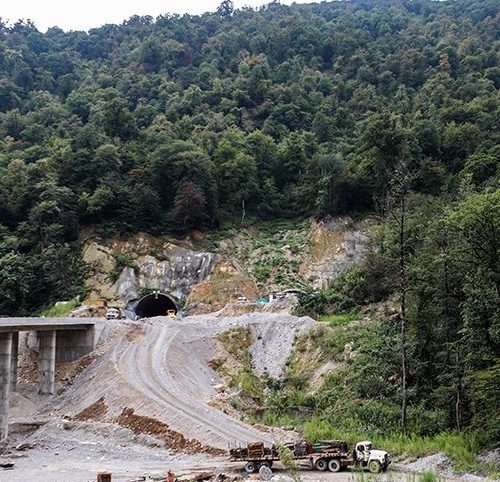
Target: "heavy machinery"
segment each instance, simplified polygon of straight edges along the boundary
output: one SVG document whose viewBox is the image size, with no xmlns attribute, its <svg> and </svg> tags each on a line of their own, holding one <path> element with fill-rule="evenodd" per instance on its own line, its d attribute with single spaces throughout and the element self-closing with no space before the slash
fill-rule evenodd
<svg viewBox="0 0 500 482">
<path fill-rule="evenodd" d="M 386 470 L 391 462 L 389 455 L 386 451 L 372 449 L 372 443 L 368 441 L 358 442 L 352 452 L 345 441 L 337 441 L 327 440 L 312 444 L 305 441 L 284 445 L 291 450 L 296 461 L 306 461 L 315 469 L 319 471 L 326 471 L 337 472 L 348 467 L 359 467 L 368 470 L 373 473 L 378 473 Z M 262 443 L 252 443 L 244 447 L 230 448 L 230 461 L 235 462 L 246 462 L 244 469 L 248 473 L 257 472 L 263 466 L 272 467 L 274 461 L 279 461 L 278 447 L 274 445 L 267 447 Z"/>
</svg>

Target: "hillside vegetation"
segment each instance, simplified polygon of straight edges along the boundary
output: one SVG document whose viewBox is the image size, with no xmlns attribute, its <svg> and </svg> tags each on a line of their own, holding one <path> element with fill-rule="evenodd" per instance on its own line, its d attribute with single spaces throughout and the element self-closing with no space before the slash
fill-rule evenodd
<svg viewBox="0 0 500 482">
<path fill-rule="evenodd" d="M 335 215 L 378 216 L 380 226 L 365 264 L 347 272 L 331 288 L 309 295 L 301 302 L 304 313 L 333 316 L 360 312 L 369 304 L 392 299 L 398 310 L 392 317 L 381 315 L 378 325 L 359 332 L 370 341 L 359 346 L 350 396 L 361 408 L 350 408 L 351 427 L 430 434 L 451 430 L 472 430 L 486 444 L 500 440 L 500 284 L 499 95 L 499 8 L 497 0 L 416 1 L 356 0 L 286 7 L 275 1 L 257 11 L 247 8 L 235 11 L 228 0 L 215 12 L 199 16 L 132 17 L 119 25 L 108 25 L 85 32 L 64 32 L 55 26 L 43 34 L 31 22 L 0 23 L 0 314 L 34 313 L 45 305 L 81 294 L 87 267 L 80 261 L 79 238 L 82 229 L 102 235 L 126 235 L 141 231 L 182 236 L 193 230 L 214 230 L 232 224 Z M 314 403 L 332 423 L 336 422 L 337 387 L 345 379 L 333 374 Z M 319 338 L 325 350 L 339 350 L 327 331 Z M 267 279 L 273 265 L 255 271 L 258 282 Z"/>
</svg>

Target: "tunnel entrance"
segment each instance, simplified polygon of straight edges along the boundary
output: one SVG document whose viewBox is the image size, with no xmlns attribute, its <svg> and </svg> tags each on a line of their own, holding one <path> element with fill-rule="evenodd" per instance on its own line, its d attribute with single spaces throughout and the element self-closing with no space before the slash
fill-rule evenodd
<svg viewBox="0 0 500 482">
<path fill-rule="evenodd" d="M 139 300 L 135 308 L 135 313 L 138 318 L 147 318 L 159 316 L 166 316 L 169 310 L 173 310 L 177 314 L 178 309 L 174 300 L 164 293 L 155 292 L 157 293 L 152 293 L 145 296 Z"/>
</svg>

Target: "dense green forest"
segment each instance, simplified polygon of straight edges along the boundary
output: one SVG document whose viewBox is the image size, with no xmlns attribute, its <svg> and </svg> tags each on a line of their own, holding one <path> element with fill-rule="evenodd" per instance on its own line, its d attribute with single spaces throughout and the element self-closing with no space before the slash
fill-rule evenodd
<svg viewBox="0 0 500 482">
<path fill-rule="evenodd" d="M 140 231 L 181 236 L 193 229 L 209 230 L 244 219 L 377 214 L 382 220 L 376 248 L 364 265 L 335 286 L 310 298 L 311 311 L 344 311 L 394 296 L 402 302 L 409 363 L 404 389 L 410 405 L 423 416 L 409 427 L 425 433 L 454 428 L 485 429 L 490 440 L 500 440 L 500 285 L 499 96 L 500 78 L 499 5 L 497 0 L 355 0 L 284 6 L 275 1 L 260 9 L 234 10 L 230 1 L 224 1 L 216 12 L 195 16 L 132 17 L 119 25 L 108 25 L 85 32 L 65 32 L 55 27 L 42 34 L 29 20 L 8 24 L 0 19 L 0 314 L 33 313 L 45 304 L 80 293 L 86 269 L 79 260 L 79 235 L 84 228 L 105 235 L 125 235 Z M 356 387 L 358 399 L 398 400 L 402 397 L 397 346 L 401 319 L 383 325 L 383 346 L 373 349 L 363 369 L 385 366 L 387 371 Z M 378 376 L 394 381 L 378 386 Z M 434 419 L 424 419 L 432 408 Z"/>
</svg>

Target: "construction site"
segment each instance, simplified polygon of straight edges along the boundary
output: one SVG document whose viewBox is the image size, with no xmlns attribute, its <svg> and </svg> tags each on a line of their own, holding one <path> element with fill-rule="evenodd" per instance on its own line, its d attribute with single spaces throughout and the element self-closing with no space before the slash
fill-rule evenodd
<svg viewBox="0 0 500 482">
<path fill-rule="evenodd" d="M 335 376 L 359 357 L 358 334 L 370 335 L 377 312 L 345 321 L 335 329 L 330 322 L 295 315 L 304 296 L 300 289 L 287 289 L 277 281 L 259 285 L 249 275 L 263 259 L 262 247 L 252 244 L 252 235 L 221 241 L 215 254 L 142 236 L 127 241 L 91 242 L 84 247 L 83 258 L 95 268 L 87 280 L 87 299 L 60 303 L 43 318 L 0 318 L 0 479 L 47 482 L 220 481 L 258 480 L 351 481 L 355 479 L 417 481 L 420 473 L 434 471 L 444 480 L 458 480 L 450 458 L 439 452 L 424 458 L 388 453 L 385 447 L 370 443 L 369 433 L 348 441 L 312 439 L 298 426 L 264 418 L 265 412 L 274 413 L 266 401 L 279 393 L 286 380 L 302 379 L 302 408 L 289 407 L 305 420 L 315 413 L 306 407 L 307 397 L 319 391 L 329 376 Z M 296 271 L 286 271 L 286 280 L 305 279 L 317 289 L 363 259 L 367 244 L 366 228 L 361 229 L 342 219 L 329 225 L 313 224 L 308 233 L 287 232 L 278 239 L 288 260 L 273 273 L 278 281 L 282 267 L 296 266 Z M 459 479 L 480 482 L 484 477 L 465 473 Z M 300 251 L 289 248 L 300 239 L 307 240 Z"/>
<path fill-rule="evenodd" d="M 248 477 L 258 480 L 289 480 L 276 448 L 288 444 L 301 471 L 301 480 L 352 480 L 354 474 L 348 468 L 353 462 L 347 448 L 328 448 L 327 457 L 323 448 L 297 449 L 302 437 L 293 430 L 255 425 L 242 421 L 227 402 L 231 390 L 211 366 L 215 356 L 231 356 L 220 352 L 216 336 L 234 329 L 248 329 L 255 341 L 251 347 L 252 365 L 257 372 L 280 376 L 291 353 L 296 336 L 316 324 L 311 318 L 292 316 L 283 311 L 275 313 L 269 311 L 227 316 L 227 309 L 212 314 L 182 317 L 161 317 L 117 320 L 72 318 L 56 320 L 2 319 L 0 339 L 5 342 L 7 330 L 18 330 L 16 374 L 3 365 L 2 378 L 8 373 L 10 390 L 4 390 L 10 403 L 2 405 L 3 436 L 0 480 L 31 480 L 54 482 L 108 480 L 128 482 L 143 480 L 241 480 Z M 44 345 L 47 335 L 42 326 L 50 327 L 67 348 L 72 326 L 82 329 L 84 322 L 92 326 L 93 342 L 86 347 L 87 354 L 66 349 L 66 357 L 75 360 L 56 362 L 65 352 L 53 342 L 48 352 Z M 372 472 L 376 473 L 388 470 L 388 455 L 384 453 L 381 466 L 365 466 Z M 391 472 L 391 480 L 406 480 L 409 474 L 400 469 Z M 50 383 L 50 349 L 55 370 Z M 253 447 L 263 453 L 257 456 L 248 452 Z M 5 343 L 2 343 L 2 362 L 6 361 Z M 236 312 L 242 308 L 236 305 L 229 309 Z"/>
</svg>

